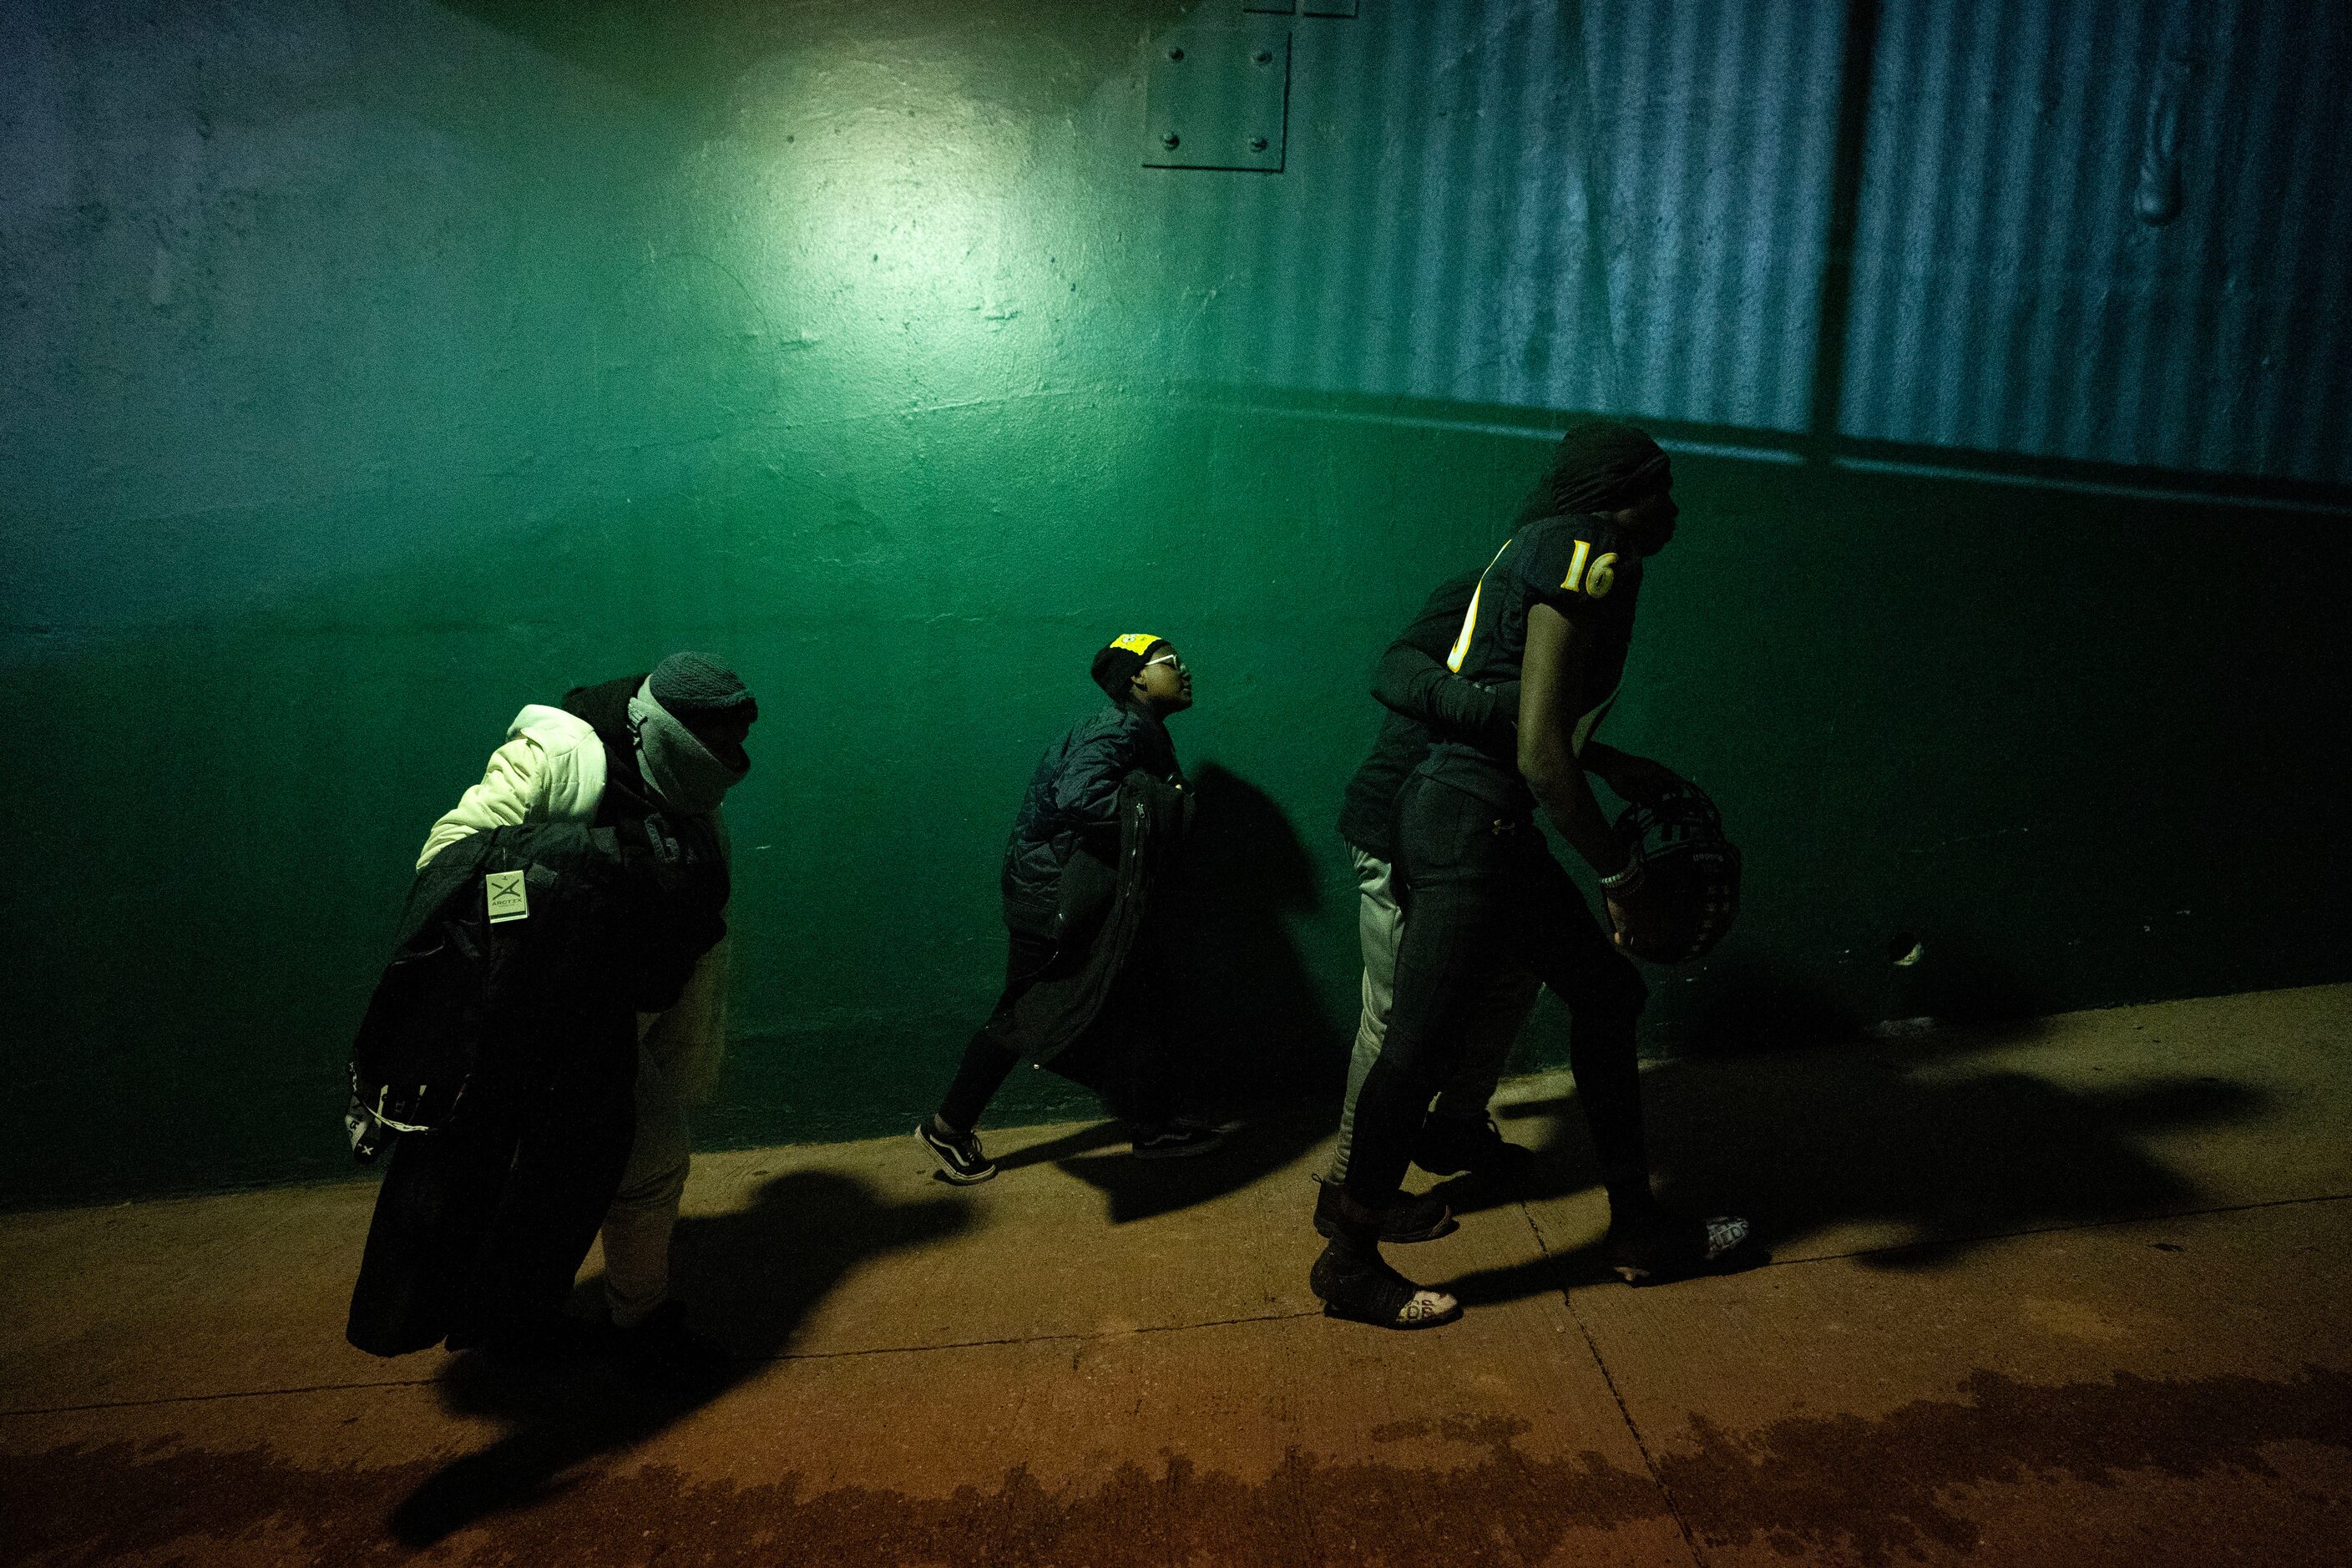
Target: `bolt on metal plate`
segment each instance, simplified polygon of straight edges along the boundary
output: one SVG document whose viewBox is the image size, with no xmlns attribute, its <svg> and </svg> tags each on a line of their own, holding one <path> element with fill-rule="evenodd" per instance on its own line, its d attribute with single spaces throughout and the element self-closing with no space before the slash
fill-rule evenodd
<svg viewBox="0 0 2352 1568">
<path fill-rule="evenodd" d="M 1271 17 L 1250 17 L 1235 25 L 1188 25 L 1150 45 L 1145 60 L 1147 85 L 1141 161 L 1146 167 L 1280 173 L 1285 162 L 1290 38 L 1287 24 Z"/>
</svg>

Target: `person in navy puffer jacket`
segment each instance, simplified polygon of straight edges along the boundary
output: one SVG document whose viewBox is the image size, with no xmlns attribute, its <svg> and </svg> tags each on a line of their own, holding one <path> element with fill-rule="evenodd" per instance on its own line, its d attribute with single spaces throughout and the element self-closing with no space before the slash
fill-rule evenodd
<svg viewBox="0 0 2352 1568">
<path fill-rule="evenodd" d="M 1010 947 L 1004 985 L 986 1024 L 972 1037 L 940 1110 L 915 1131 L 947 1181 L 965 1185 L 995 1174 L 974 1131 L 989 1102 L 1024 1055 L 1045 1060 L 1066 1040 L 1039 1041 L 1019 1016 L 1022 1003 L 1042 985 L 1074 984 L 1084 975 L 1099 990 L 1118 980 L 1100 972 L 1129 956 L 1108 934 L 1118 923 L 1108 914 L 1135 884 L 1138 828 L 1172 803 L 1181 806 L 1186 784 L 1164 721 L 1192 704 L 1192 676 L 1173 645 L 1154 635 L 1121 635 L 1094 655 L 1091 674 L 1110 702 L 1070 729 L 1041 759 L 1025 792 L 1007 845 L 1001 886 Z M 1165 1158 L 1206 1152 L 1222 1142 L 1223 1131 L 1213 1124 L 1171 1114 L 1158 1063 L 1139 1062 L 1120 1076 L 1126 1085 L 1151 1084 L 1150 1090 L 1114 1097 L 1114 1107 L 1130 1122 L 1137 1158 Z M 1129 1051 L 1150 1053 L 1151 1043 L 1122 1042 Z"/>
</svg>

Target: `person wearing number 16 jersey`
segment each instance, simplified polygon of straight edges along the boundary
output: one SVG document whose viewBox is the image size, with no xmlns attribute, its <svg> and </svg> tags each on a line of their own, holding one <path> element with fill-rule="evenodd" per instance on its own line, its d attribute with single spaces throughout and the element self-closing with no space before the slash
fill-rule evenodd
<svg viewBox="0 0 2352 1568">
<path fill-rule="evenodd" d="M 1584 418 L 1570 426 L 1513 533 L 1483 573 L 1446 663 L 1454 673 L 1486 687 L 1519 682 L 1517 734 L 1445 737 L 1398 792 L 1395 838 L 1404 913 L 1387 1037 L 1357 1100 L 1352 1152 L 1330 1240 L 1309 1279 L 1329 1314 L 1398 1329 L 1433 1326 L 1460 1315 L 1457 1301 L 1402 1277 L 1378 1253 L 1430 1101 L 1454 1072 L 1467 1022 L 1503 973 L 1520 968 L 1555 992 L 1571 1011 L 1570 1064 L 1610 1203 L 1609 1260 L 1630 1283 L 1656 1282 L 1731 1264 L 1748 1237 L 1744 1219 L 1676 1219 L 1651 1194 L 1636 1061 L 1635 1027 L 1647 988 L 1625 953 L 1664 912 L 1644 896 L 1642 865 L 1613 835 L 1586 774 L 1630 802 L 1654 801 L 1684 783 L 1667 768 L 1596 742 L 1625 667 L 1645 565 L 1673 537 L 1677 516 L 1667 455 L 1644 432 L 1615 421 Z M 1606 933 L 1545 843 L 1534 815 L 1538 806 L 1600 881 L 1612 930 Z"/>
</svg>

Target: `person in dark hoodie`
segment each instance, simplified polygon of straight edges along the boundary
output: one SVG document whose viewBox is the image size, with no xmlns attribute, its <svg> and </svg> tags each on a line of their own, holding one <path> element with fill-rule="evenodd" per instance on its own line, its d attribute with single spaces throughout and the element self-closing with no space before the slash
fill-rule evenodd
<svg viewBox="0 0 2352 1568">
<path fill-rule="evenodd" d="M 1417 1203 L 1400 1189 L 1432 1100 L 1458 1065 L 1466 1020 L 1503 971 L 1524 967 L 1561 997 L 1571 1010 L 1570 1064 L 1609 1202 L 1608 1261 L 1630 1283 L 1659 1282 L 1738 1263 L 1750 1229 L 1744 1218 L 1681 1218 L 1663 1209 L 1651 1192 L 1635 1050 L 1635 1025 L 1648 992 L 1622 948 L 1644 946 L 1673 911 L 1644 888 L 1643 864 L 1610 829 L 1586 773 L 1633 803 L 1658 799 L 1683 783 L 1661 764 L 1601 746 L 1591 738 L 1617 698 L 1646 562 L 1672 541 L 1677 517 L 1667 456 L 1645 432 L 1612 420 L 1580 419 L 1565 431 L 1550 468 L 1474 591 L 1445 662 L 1448 671 L 1481 686 L 1519 682 L 1515 727 L 1442 738 L 1405 782 L 1397 798 L 1396 845 L 1406 891 L 1387 1036 L 1357 1098 L 1352 1155 L 1309 1286 L 1331 1315 L 1401 1330 L 1435 1326 L 1461 1315 L 1452 1296 L 1419 1287 L 1389 1266 L 1378 1251 Z M 1545 844 L 1534 815 L 1538 807 L 1598 879 L 1612 931 L 1605 932 Z"/>
<path fill-rule="evenodd" d="M 709 654 L 672 654 L 651 671 L 569 691 L 561 707 L 525 705 L 478 782 L 430 828 L 417 861 L 419 888 L 504 830 L 530 830 L 584 858 L 574 877 L 598 878 L 595 844 L 696 841 L 714 858 L 712 907 L 633 892 L 607 907 L 638 931 L 636 944 L 678 945 L 670 978 L 647 995 L 603 997 L 608 975 L 567 973 L 548 1003 L 525 1007 L 516 1032 L 562 1034 L 539 1068 L 493 1058 L 474 1095 L 476 1122 L 500 1088 L 568 1106 L 556 1138 L 523 1137 L 514 1168 L 539 1184 L 541 1198 L 517 1202 L 527 1182 L 507 1178 L 511 1225 L 492 1226 L 485 1251 L 497 1254 L 507 1233 L 549 1256 L 511 1270 L 524 1282 L 499 1290 L 492 1309 L 467 1306 L 482 1292 L 462 1289 L 450 1326 L 453 1349 L 469 1342 L 535 1357 L 588 1346 L 556 1311 L 601 1217 L 612 1346 L 627 1362 L 659 1373 L 698 1374 L 717 1370 L 726 1352 L 688 1327 L 681 1306 L 668 1296 L 668 1248 L 690 1160 L 686 1107 L 709 1089 L 723 1050 L 728 949 L 723 923 L 727 852 L 721 798 L 751 768 L 744 742 L 759 709 L 734 670 Z M 354 1342 L 387 1354 L 436 1325 L 432 1311 L 391 1310 L 395 1274 L 364 1269 L 353 1315 Z M 533 926 L 526 912 L 491 929 L 532 944 L 496 965 L 501 974 L 541 970 L 551 944 L 585 951 L 604 939 L 551 923 L 551 908 Z M 453 1110 L 454 1132 L 436 1132 L 403 1156 L 446 1164 L 478 1144 L 486 1150 L 511 1133 L 473 1126 Z M 355 1152 L 380 1131 L 358 1104 L 352 1119 Z M 608 1014 L 625 1043 L 604 1049 Z M 568 824 L 592 832 L 576 843 L 560 831 Z"/>
<path fill-rule="evenodd" d="M 1171 1158 L 1205 1152 L 1223 1140 L 1216 1126 L 1176 1113 L 1171 1057 L 1151 1026 L 1156 1013 L 1146 998 L 1155 967 L 1142 933 L 1151 885 L 1191 810 L 1186 783 L 1164 721 L 1192 705 L 1192 679 L 1176 648 L 1162 637 L 1136 632 L 1119 637 L 1095 654 L 1090 672 L 1109 703 L 1073 727 L 1042 757 L 1024 795 L 1006 848 L 1000 887 L 1009 948 L 1004 984 L 988 1019 L 971 1037 L 940 1108 L 914 1131 L 944 1179 L 961 1185 L 987 1180 L 996 1173 L 974 1130 L 991 1100 L 1021 1059 L 1053 1065 L 1083 1037 L 1115 1058 L 1084 1076 L 1129 1124 L 1136 1158 Z"/>
</svg>

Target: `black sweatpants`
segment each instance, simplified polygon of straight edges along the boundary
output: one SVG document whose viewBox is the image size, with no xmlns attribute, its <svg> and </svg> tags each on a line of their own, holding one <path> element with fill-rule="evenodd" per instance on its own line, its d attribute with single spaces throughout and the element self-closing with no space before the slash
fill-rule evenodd
<svg viewBox="0 0 2352 1568">
<path fill-rule="evenodd" d="M 1020 1059 L 1020 1053 L 1004 1039 L 1004 1026 L 1020 997 L 1046 972 L 1056 955 L 1052 939 L 1008 928 L 1009 947 L 1004 984 L 988 1019 L 968 1042 L 957 1072 L 939 1109 L 940 1119 L 961 1134 L 973 1130 L 993 1097 Z"/>
<path fill-rule="evenodd" d="M 1495 807 L 1461 790 L 1416 775 L 1399 792 L 1397 868 L 1403 879 L 1404 919 L 1387 1037 L 1359 1099 L 1347 1191 L 1355 1201 L 1375 1208 L 1394 1201 L 1429 1103 L 1454 1073 L 1467 1023 L 1498 973 L 1516 967 L 1532 973 L 1561 998 L 1571 1013 L 1570 1067 L 1612 1205 L 1647 1202 L 1647 1173 L 1635 1047 L 1635 1026 L 1648 991 L 1632 963 L 1615 949 L 1529 816 L 1498 815 Z"/>
</svg>

